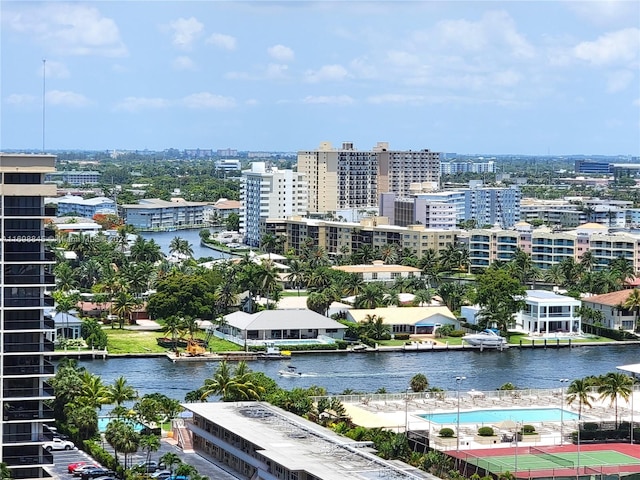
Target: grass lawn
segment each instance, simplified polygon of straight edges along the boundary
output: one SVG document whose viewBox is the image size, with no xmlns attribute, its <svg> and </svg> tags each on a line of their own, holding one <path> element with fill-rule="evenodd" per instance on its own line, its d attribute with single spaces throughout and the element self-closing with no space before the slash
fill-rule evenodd
<svg viewBox="0 0 640 480">
<path fill-rule="evenodd" d="M 146 331 L 111 329 L 110 327 L 103 329 L 108 337 L 108 343 L 107 348 L 110 353 L 118 354 L 127 353 L 163 353 L 168 350 L 157 345 L 156 339 L 164 334 L 159 331 Z M 208 346 L 215 352 L 243 350 L 240 346 L 228 341 L 212 337 Z M 196 337 L 204 338 L 204 332 Z"/>
<path fill-rule="evenodd" d="M 392 339 L 388 340 L 381 340 L 376 342 L 381 346 L 401 346 L 405 345 L 406 341 L 407 340 L 399 340 Z"/>
<path fill-rule="evenodd" d="M 617 341 L 612 339 L 604 337 L 598 336 L 594 336 L 587 338 L 572 338 L 570 343 L 598 342 L 608 342 Z M 533 342 L 526 334 L 512 334 L 509 338 L 509 344 L 519 345 L 521 339 L 523 345 L 530 344 Z M 557 343 L 557 340 L 554 338 L 547 338 L 547 344 L 552 345 Z M 544 338 L 536 338 L 535 343 L 539 345 L 544 343 Z M 567 344 L 570 340 L 561 338 L 560 341 L 561 344 Z"/>
</svg>

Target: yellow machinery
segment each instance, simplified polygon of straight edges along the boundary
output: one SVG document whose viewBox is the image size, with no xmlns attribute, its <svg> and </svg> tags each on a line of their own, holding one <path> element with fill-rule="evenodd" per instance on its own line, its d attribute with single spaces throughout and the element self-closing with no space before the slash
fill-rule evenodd
<svg viewBox="0 0 640 480">
<path fill-rule="evenodd" d="M 195 341 L 193 340 L 188 340 L 188 342 L 186 348 L 186 354 L 192 356 L 198 356 L 206 354 L 206 348 Z"/>
</svg>

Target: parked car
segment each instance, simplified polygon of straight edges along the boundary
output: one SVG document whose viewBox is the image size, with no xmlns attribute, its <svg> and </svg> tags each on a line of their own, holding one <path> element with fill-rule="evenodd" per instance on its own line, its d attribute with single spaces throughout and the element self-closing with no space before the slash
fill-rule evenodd
<svg viewBox="0 0 640 480">
<path fill-rule="evenodd" d="M 165 480 L 169 478 L 172 474 L 173 473 L 169 470 L 156 470 L 151 476 L 151 478 L 158 480 Z"/>
<path fill-rule="evenodd" d="M 161 463 L 159 464 L 155 461 L 144 461 L 135 465 L 135 468 L 144 472 L 148 473 L 152 473 L 156 472 L 159 468 L 163 468 L 165 465 Z"/>
<path fill-rule="evenodd" d="M 104 468 L 100 466 L 95 464 L 89 464 L 76 468 L 73 472 L 73 476 L 77 477 L 81 477 L 82 473 L 86 472 L 84 471 L 89 471 L 98 469 L 102 469 Z"/>
<path fill-rule="evenodd" d="M 72 463 L 68 464 L 68 473 L 73 473 L 76 469 L 87 465 L 92 465 L 87 463 L 89 462 L 83 461 L 79 461 Z"/>
<path fill-rule="evenodd" d="M 104 468 L 97 468 L 95 469 L 90 469 L 86 470 L 81 473 L 81 480 L 88 480 L 108 476 L 114 476 L 115 472 Z"/>
<path fill-rule="evenodd" d="M 43 446 L 49 453 L 53 450 L 71 450 L 75 448 L 73 442 L 67 440 L 63 440 L 59 438 L 55 438 L 50 441 L 44 442 Z"/>
</svg>

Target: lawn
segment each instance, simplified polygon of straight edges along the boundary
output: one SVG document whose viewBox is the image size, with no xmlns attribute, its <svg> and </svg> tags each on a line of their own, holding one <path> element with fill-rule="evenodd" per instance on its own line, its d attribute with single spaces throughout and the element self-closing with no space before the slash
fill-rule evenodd
<svg viewBox="0 0 640 480">
<path fill-rule="evenodd" d="M 104 330 L 108 337 L 108 343 L 107 348 L 109 352 L 114 354 L 133 353 L 163 353 L 168 350 L 157 345 L 156 339 L 164 334 L 159 331 L 144 331 L 134 330 L 105 328 Z M 209 342 L 209 346 L 214 352 L 233 351 L 237 351 L 242 349 L 240 346 L 228 341 L 212 337 Z M 203 332 L 196 337 L 205 338 Z"/>
</svg>

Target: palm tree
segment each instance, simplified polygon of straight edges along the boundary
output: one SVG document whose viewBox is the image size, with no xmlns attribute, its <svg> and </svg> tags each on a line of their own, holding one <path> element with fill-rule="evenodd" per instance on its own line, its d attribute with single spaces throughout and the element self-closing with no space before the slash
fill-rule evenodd
<svg viewBox="0 0 640 480">
<path fill-rule="evenodd" d="M 63 263 L 58 263 L 54 269 L 54 273 L 56 278 L 56 287 L 59 291 L 68 292 L 77 288 L 78 284 L 74 269 L 66 262 L 61 262 Z"/>
<path fill-rule="evenodd" d="M 260 242 L 260 248 L 269 253 L 273 253 L 277 247 L 278 241 L 277 237 L 270 233 L 266 233 L 268 234 L 263 235 Z"/>
<path fill-rule="evenodd" d="M 427 377 L 423 374 L 420 373 L 413 376 L 410 381 L 410 388 L 415 392 L 422 392 L 428 388 L 429 384 Z"/>
<path fill-rule="evenodd" d="M 131 248 L 130 255 L 131 260 L 138 262 L 145 262 L 154 263 L 164 258 L 160 247 L 153 239 L 149 240 L 144 239 L 142 236 L 138 236 Z"/>
<path fill-rule="evenodd" d="M 586 272 L 591 272 L 596 263 L 596 260 L 592 251 L 590 250 L 586 250 L 580 258 L 580 262 L 579 262 Z"/>
<path fill-rule="evenodd" d="M 131 386 L 127 384 L 127 380 L 122 376 L 118 377 L 120 378 L 115 379 L 114 383 L 106 388 L 108 392 L 107 394 L 109 402 L 118 406 L 122 405 L 126 401 L 134 400 L 137 396 L 135 389 Z"/>
<path fill-rule="evenodd" d="M 114 455 L 116 463 L 118 463 L 118 453 L 120 450 L 120 440 L 125 434 L 124 432 L 127 428 L 127 424 L 122 420 L 118 419 L 114 419 L 109 422 L 106 428 L 104 436 L 105 436 L 105 439 L 114 450 Z"/>
<path fill-rule="evenodd" d="M 438 295 L 441 297 L 443 303 L 453 312 L 458 311 L 466 298 L 466 290 L 465 286 L 458 283 L 448 282 L 442 284 L 437 290 Z"/>
<path fill-rule="evenodd" d="M 123 329 L 123 324 L 125 317 L 131 324 L 132 322 L 131 315 L 136 308 L 140 305 L 140 301 L 127 292 L 119 292 L 114 301 L 112 307 L 113 313 L 117 315 L 119 319 L 120 329 Z"/>
<path fill-rule="evenodd" d="M 165 464 L 171 472 L 172 476 L 174 471 L 174 466 L 182 463 L 182 461 L 178 455 L 172 452 L 168 452 L 160 457 L 160 462 Z"/>
<path fill-rule="evenodd" d="M 610 262 L 609 266 L 610 270 L 616 272 L 618 277 L 621 281 L 622 284 L 627 280 L 635 278 L 635 269 L 632 261 L 624 257 L 620 256 Z"/>
<path fill-rule="evenodd" d="M 393 244 L 386 244 L 379 248 L 378 253 L 382 261 L 386 264 L 393 264 L 397 262 L 398 257 L 397 246 Z"/>
<path fill-rule="evenodd" d="M 543 278 L 543 282 L 550 283 L 556 286 L 564 285 L 565 281 L 565 277 L 562 268 L 560 264 L 554 264 L 544 271 Z"/>
<path fill-rule="evenodd" d="M 360 294 L 355 298 L 355 307 L 361 309 L 374 309 L 382 305 L 384 296 L 385 290 L 382 284 L 377 282 L 372 282 L 365 285 Z"/>
<path fill-rule="evenodd" d="M 304 284 L 306 276 L 306 270 L 305 265 L 300 261 L 294 258 L 289 264 L 289 272 L 286 277 L 286 280 L 292 284 L 296 289 L 299 297 L 300 293 L 300 287 Z"/>
<path fill-rule="evenodd" d="M 566 399 L 568 404 L 570 405 L 576 401 L 578 401 L 579 409 L 579 421 L 581 418 L 583 405 L 591 408 L 591 402 L 594 398 L 592 392 L 592 386 L 583 379 L 575 379 L 569 386 L 567 390 L 567 395 Z"/>
<path fill-rule="evenodd" d="M 633 382 L 630 377 L 622 373 L 614 372 L 610 372 L 603 377 L 597 388 L 597 391 L 600 395 L 600 400 L 610 399 L 610 405 L 614 405 L 615 411 L 615 420 L 617 426 L 618 420 L 618 397 L 620 397 L 626 401 L 627 401 L 632 393 Z"/>
<path fill-rule="evenodd" d="M 343 294 L 347 296 L 357 296 L 361 293 L 365 286 L 365 284 L 362 278 L 359 274 L 355 273 L 350 273 L 345 276 L 344 281 L 342 284 L 343 289 L 342 290 Z"/>
<path fill-rule="evenodd" d="M 430 289 L 423 289 L 415 292 L 414 297 L 413 304 L 416 306 L 426 306 L 430 305 L 433 298 L 432 293 Z"/>
<path fill-rule="evenodd" d="M 101 378 L 98 376 L 92 375 L 89 371 L 84 371 L 80 377 L 82 384 L 80 395 L 76 399 L 76 404 L 89 406 L 95 409 L 100 409 L 103 404 L 108 404 L 110 400 L 108 388 L 103 384 Z"/>
<path fill-rule="evenodd" d="M 170 253 L 176 253 L 187 256 L 187 257 L 192 258 L 193 256 L 193 250 L 191 244 L 187 240 L 177 236 L 172 239 L 170 243 L 169 248 Z"/>
<path fill-rule="evenodd" d="M 163 332 L 171 337 L 173 345 L 173 349 L 176 350 L 177 348 L 177 339 L 181 336 L 182 332 L 181 328 L 182 324 L 181 319 L 176 316 L 169 316 L 165 321 Z"/>
<path fill-rule="evenodd" d="M 219 284 L 214 292 L 214 300 L 216 304 L 216 307 L 220 307 L 218 311 L 223 315 L 227 314 L 230 307 L 238 303 L 238 296 L 235 291 L 235 287 L 233 283 L 229 282 L 223 282 Z"/>
<path fill-rule="evenodd" d="M 146 452 L 146 459 L 147 465 L 151 458 L 151 453 L 158 451 L 161 445 L 160 437 L 156 435 L 141 435 L 140 440 L 139 446 Z"/>
<path fill-rule="evenodd" d="M 390 326 L 385 324 L 384 323 L 384 318 L 374 314 L 366 314 L 363 324 L 363 328 L 365 332 L 365 335 L 375 340 L 380 340 L 386 338 L 390 333 Z"/>
<path fill-rule="evenodd" d="M 634 312 L 636 328 L 640 327 L 640 289 L 634 288 L 630 293 L 626 300 L 624 301 L 622 306 L 626 309 L 631 310 Z"/>
<path fill-rule="evenodd" d="M 58 291 L 53 294 L 55 302 L 55 311 L 64 315 L 65 320 L 65 324 L 61 331 L 62 331 L 62 340 L 66 340 L 69 336 L 69 314 L 77 308 L 77 304 L 79 300 L 79 296 L 76 294 L 66 294 L 62 291 Z"/>
</svg>

